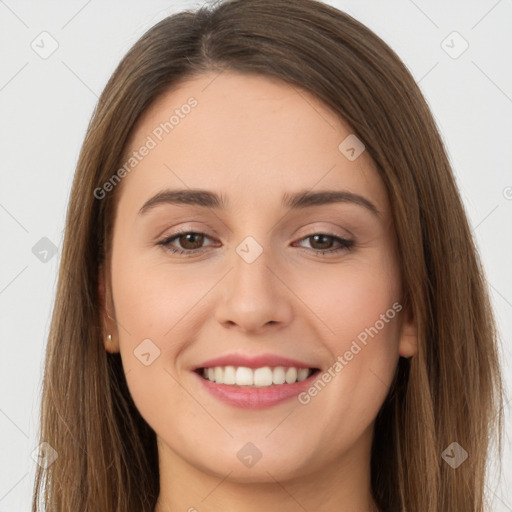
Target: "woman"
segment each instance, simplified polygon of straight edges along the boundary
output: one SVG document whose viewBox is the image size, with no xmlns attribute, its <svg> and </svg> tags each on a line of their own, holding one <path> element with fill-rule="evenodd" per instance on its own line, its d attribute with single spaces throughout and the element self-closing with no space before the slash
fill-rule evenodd
<svg viewBox="0 0 512 512">
<path fill-rule="evenodd" d="M 495 328 L 482 270 L 445 151 L 430 111 L 413 79 L 394 52 L 375 34 L 346 14 L 314 0 L 237 0 L 168 17 L 148 31 L 123 59 L 104 90 L 90 124 L 79 159 L 69 206 L 57 294 L 48 344 L 42 406 L 41 437 L 59 456 L 37 472 L 33 511 L 41 500 L 46 510 L 143 511 L 316 510 L 441 512 L 485 510 L 484 481 L 491 434 L 500 442 L 502 392 Z"/>
</svg>

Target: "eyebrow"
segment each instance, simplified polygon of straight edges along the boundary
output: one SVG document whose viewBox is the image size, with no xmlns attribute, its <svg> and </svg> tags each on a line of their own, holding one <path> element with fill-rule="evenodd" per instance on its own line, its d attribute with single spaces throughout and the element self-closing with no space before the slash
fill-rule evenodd
<svg viewBox="0 0 512 512">
<path fill-rule="evenodd" d="M 293 193 L 285 193 L 282 198 L 282 203 L 283 207 L 295 210 L 307 208 L 322 205 L 337 203 L 353 203 L 366 209 L 376 216 L 380 217 L 380 212 L 372 202 L 363 196 L 344 190 L 322 190 L 314 192 L 305 190 Z M 208 190 L 198 189 L 180 189 L 172 190 L 168 189 L 158 193 L 146 201 L 139 211 L 140 216 L 159 205 L 165 204 L 188 205 L 198 206 L 217 210 L 222 209 L 227 209 L 229 202 L 226 196 Z"/>
</svg>

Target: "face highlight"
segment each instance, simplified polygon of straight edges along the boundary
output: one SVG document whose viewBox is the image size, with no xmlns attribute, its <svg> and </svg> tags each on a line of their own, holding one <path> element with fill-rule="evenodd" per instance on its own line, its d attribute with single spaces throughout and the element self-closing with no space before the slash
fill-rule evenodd
<svg viewBox="0 0 512 512">
<path fill-rule="evenodd" d="M 170 478 L 177 473 L 206 475 L 217 482 L 227 476 L 228 482 L 268 483 L 271 475 L 278 482 L 322 478 L 324 482 L 361 477 L 368 473 L 373 422 L 389 390 L 399 356 L 409 357 L 415 353 L 413 327 L 400 309 L 402 291 L 391 211 L 386 190 L 368 153 L 340 149 L 340 143 L 352 135 L 351 129 L 313 96 L 285 83 L 265 77 L 228 73 L 200 75 L 159 98 L 139 121 L 127 147 L 127 156 L 148 143 L 148 136 L 155 143 L 122 180 L 113 234 L 110 274 L 109 329 L 116 349 L 121 355 L 129 388 L 139 412 L 157 434 L 162 468 Z M 255 408 L 234 405 L 212 393 L 201 380 L 209 373 L 201 370 L 203 363 L 224 356 L 257 357 L 263 355 L 292 359 L 317 370 L 316 379 L 324 383 L 313 392 L 314 378 L 303 391 L 301 403 L 298 394 L 272 405 Z M 262 380 L 270 378 L 267 370 L 257 373 Z M 198 103 L 187 110 L 191 96 Z M 240 370 L 240 379 L 252 378 Z M 174 112 L 178 122 L 169 121 Z"/>
</svg>

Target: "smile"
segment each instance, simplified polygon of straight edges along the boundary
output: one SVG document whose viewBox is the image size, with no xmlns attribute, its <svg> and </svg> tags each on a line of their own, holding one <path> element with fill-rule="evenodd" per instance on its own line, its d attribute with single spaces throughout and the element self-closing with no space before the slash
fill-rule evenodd
<svg viewBox="0 0 512 512">
<path fill-rule="evenodd" d="M 320 369 L 313 368 L 279 367 L 263 367 L 255 368 L 227 366 L 223 367 L 198 368 L 191 372 L 197 379 L 204 390 L 216 399 L 230 406 L 245 409 L 262 409 L 274 406 L 295 397 L 306 390 L 313 382 L 320 373 Z M 225 382 L 232 382 L 230 385 Z"/>
<path fill-rule="evenodd" d="M 259 388 L 285 384 L 291 384 L 302 381 L 308 378 L 316 369 L 277 366 L 273 368 L 266 366 L 258 368 L 252 368 L 241 366 L 237 367 L 233 366 L 215 366 L 217 367 L 203 368 L 198 369 L 198 373 L 205 379 L 220 384 L 253 387 Z"/>
</svg>

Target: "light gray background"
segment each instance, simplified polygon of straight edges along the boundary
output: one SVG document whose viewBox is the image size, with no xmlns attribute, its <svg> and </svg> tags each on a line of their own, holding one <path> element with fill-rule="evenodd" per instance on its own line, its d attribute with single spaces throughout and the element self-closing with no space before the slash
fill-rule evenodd
<svg viewBox="0 0 512 512">
<path fill-rule="evenodd" d="M 147 2 L 83 0 L 43 2 L 12 0 L 0 1 L 0 223 L 2 232 L 0 279 L 1 352 L 0 365 L 0 512 L 29 511 L 36 464 L 30 456 L 36 446 L 43 358 L 55 290 L 68 195 L 79 151 L 96 100 L 121 57 L 145 31 L 165 16 L 182 9 L 198 7 L 199 1 L 151 1 Z M 512 237 L 512 0 L 451 1 L 399 0 L 380 2 L 373 0 L 331 0 L 327 2 L 347 12 L 370 27 L 396 51 L 414 75 L 432 109 L 448 151 L 488 277 L 502 339 L 502 356 L 509 397 L 512 383 L 512 274 L 510 269 Z M 488 485 L 493 497 L 493 512 L 512 511 L 512 446 L 508 427 L 501 482 L 490 478 Z M 57 247 L 56 255 L 43 263 L 31 250 L 45 236 Z M 45 60 L 32 49 L 31 44 L 50 49 L 50 38 L 39 35 L 46 30 L 58 44 L 57 50 Z M 452 58 L 464 42 L 451 36 L 444 44 L 451 56 L 441 46 L 443 40 L 455 30 L 469 43 L 469 48 L 457 58 Z M 506 410 L 509 426 L 512 402 L 507 402 Z"/>
</svg>

